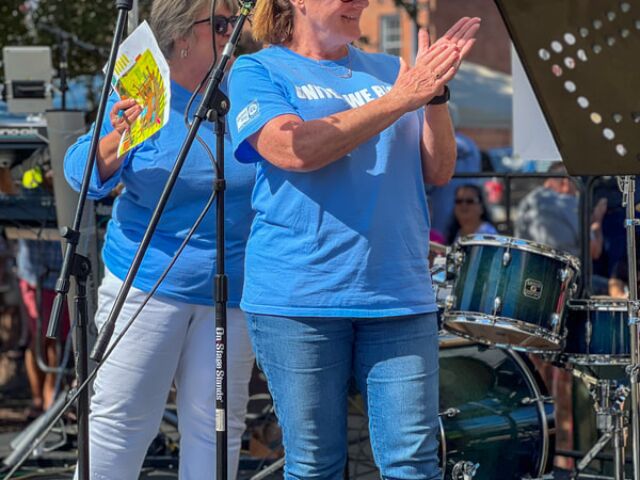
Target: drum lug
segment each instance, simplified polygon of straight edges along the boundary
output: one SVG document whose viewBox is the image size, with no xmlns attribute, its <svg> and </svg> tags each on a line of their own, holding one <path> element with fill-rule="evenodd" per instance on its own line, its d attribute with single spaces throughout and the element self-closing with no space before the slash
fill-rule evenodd
<svg viewBox="0 0 640 480">
<path fill-rule="evenodd" d="M 564 268 L 560 270 L 558 275 L 561 282 L 564 283 L 571 278 L 571 270 L 568 269 L 568 268 Z"/>
<path fill-rule="evenodd" d="M 456 299 L 457 298 L 453 295 L 448 295 L 445 300 L 445 301 L 444 305 L 446 310 L 450 310 L 454 306 Z"/>
<path fill-rule="evenodd" d="M 502 306 L 502 301 L 500 297 L 496 297 L 494 301 L 493 317 L 494 316 L 496 316 L 500 314 Z"/>
<path fill-rule="evenodd" d="M 556 327 L 560 321 L 560 315 L 557 313 L 553 313 L 551 316 L 551 325 L 554 327 Z"/>
<path fill-rule="evenodd" d="M 475 476 L 480 465 L 479 463 L 474 464 L 474 463 L 467 461 L 459 461 L 452 467 L 451 476 L 451 480 L 470 480 Z"/>
<path fill-rule="evenodd" d="M 439 416 L 443 417 L 452 418 L 457 416 L 461 412 L 458 408 L 451 407 L 440 413 Z"/>
<path fill-rule="evenodd" d="M 506 250 L 503 255 L 502 260 L 502 264 L 505 268 L 510 263 L 512 256 L 509 250 Z"/>
<path fill-rule="evenodd" d="M 447 259 L 446 280 L 452 280 L 456 278 L 457 274 L 464 262 L 465 257 L 465 253 L 460 249 L 456 249 L 447 254 Z"/>
</svg>

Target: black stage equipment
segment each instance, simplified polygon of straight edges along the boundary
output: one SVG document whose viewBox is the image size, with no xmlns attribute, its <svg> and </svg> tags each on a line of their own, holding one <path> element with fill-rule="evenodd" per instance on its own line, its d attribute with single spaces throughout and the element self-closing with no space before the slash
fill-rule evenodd
<svg viewBox="0 0 640 480">
<path fill-rule="evenodd" d="M 640 76 L 640 5 L 635 1 L 601 0 L 595 3 L 576 0 L 495 0 L 530 82 L 570 175 L 634 175 L 640 170 L 640 97 L 637 93 L 637 83 Z"/>
<path fill-rule="evenodd" d="M 201 124 L 206 120 L 215 122 L 216 141 L 217 175 L 214 186 L 217 197 L 216 221 L 217 249 L 215 288 L 216 352 L 215 366 L 216 370 L 216 478 L 227 478 L 227 352 L 226 308 L 227 298 L 227 278 L 224 272 L 224 193 L 225 189 L 224 166 L 224 144 L 225 116 L 229 109 L 229 101 L 219 88 L 224 76 L 225 70 L 239 42 L 244 24 L 254 5 L 255 0 L 247 0 L 242 3 L 234 29 L 221 57 L 207 80 L 202 100 L 197 109 L 176 161 L 150 220 L 149 224 L 108 317 L 99 334 L 90 357 L 98 363 L 102 362 L 114 331 L 116 322 L 167 202 Z"/>
<path fill-rule="evenodd" d="M 56 338 L 59 331 L 59 322 L 64 302 L 70 288 L 70 277 L 75 276 L 77 286 L 76 307 L 76 324 L 81 330 L 77 338 L 77 360 L 76 365 L 79 385 L 85 384 L 88 377 L 87 332 L 87 310 L 86 283 L 91 271 L 91 265 L 87 257 L 76 253 L 80 238 L 80 229 L 89 186 L 90 177 L 94 167 L 100 132 L 110 91 L 115 61 L 127 22 L 127 16 L 132 7 L 132 0 L 116 0 L 115 4 L 118 14 L 96 118 L 96 126 L 91 141 L 90 148 L 78 202 L 72 227 L 61 228 L 61 235 L 66 241 L 66 249 L 60 275 L 56 283 L 56 295 L 47 332 L 48 338 Z M 78 479 L 83 480 L 90 480 L 89 451 L 89 393 L 86 388 L 81 391 L 71 393 L 69 402 L 78 398 Z M 43 434 L 34 440 L 31 448 L 34 449 L 44 438 L 50 429 L 68 407 L 68 403 L 53 419 Z M 30 455 L 31 450 L 27 450 L 5 478 L 10 478 Z"/>
<path fill-rule="evenodd" d="M 629 270 L 629 295 L 628 308 L 631 343 L 631 363 L 628 368 L 631 396 L 631 413 L 633 480 L 640 480 L 640 393 L 638 379 L 640 356 L 638 341 L 638 302 L 635 239 L 635 229 L 639 223 L 634 216 L 633 201 L 635 189 L 635 175 L 640 169 L 640 98 L 637 94 L 637 80 L 640 76 L 640 5 L 630 0 L 601 0 L 595 3 L 578 0 L 495 0 L 569 173 L 573 175 L 620 175 L 619 183 L 626 199 L 627 215 L 626 223 Z M 624 444 L 616 440 L 614 447 L 616 451 L 615 480 L 624 480 Z M 585 459 L 599 451 L 608 440 L 603 436 Z"/>
</svg>

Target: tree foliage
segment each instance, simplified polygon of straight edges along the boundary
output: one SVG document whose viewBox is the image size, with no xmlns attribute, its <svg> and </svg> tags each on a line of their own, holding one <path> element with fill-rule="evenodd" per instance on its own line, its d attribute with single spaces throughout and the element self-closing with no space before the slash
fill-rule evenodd
<svg viewBox="0 0 640 480">
<path fill-rule="evenodd" d="M 1 0 L 0 5 L 0 47 L 10 45 L 48 45 L 52 47 L 53 64 L 55 69 L 59 65 L 62 40 L 60 35 L 55 35 L 41 26 L 44 23 L 73 35 L 69 40 L 68 60 L 68 73 L 71 78 L 81 75 L 93 75 L 101 70 L 107 58 L 116 22 L 117 13 L 114 1 L 98 0 Z M 150 0 L 140 0 L 141 19 L 148 8 Z M 92 44 L 102 51 L 88 50 L 81 45 Z"/>
</svg>

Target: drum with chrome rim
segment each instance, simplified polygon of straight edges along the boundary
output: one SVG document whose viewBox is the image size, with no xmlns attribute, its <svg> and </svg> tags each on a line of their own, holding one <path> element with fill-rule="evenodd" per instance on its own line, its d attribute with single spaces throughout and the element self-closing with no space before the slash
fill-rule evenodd
<svg viewBox="0 0 640 480">
<path fill-rule="evenodd" d="M 473 235 L 461 239 L 452 257 L 457 269 L 451 296 L 447 299 L 443 316 L 445 329 L 453 333 L 479 342 L 531 352 L 560 351 L 564 339 L 563 316 L 566 302 L 573 293 L 575 279 L 579 270 L 579 260 L 570 255 L 540 244 L 510 237 L 490 235 Z"/>
<path fill-rule="evenodd" d="M 627 302 L 607 297 L 599 298 L 573 300 L 569 302 L 566 317 L 567 336 L 563 356 L 571 363 L 579 365 L 622 365 L 630 363 L 630 333 L 628 323 Z"/>
<path fill-rule="evenodd" d="M 520 480 L 524 478 L 540 478 L 551 470 L 554 451 L 555 427 L 554 406 L 543 390 L 542 383 L 535 375 L 527 360 L 516 352 L 498 348 L 489 348 L 455 337 L 448 336 L 440 338 L 440 407 L 441 427 L 440 456 L 444 479 L 449 480 L 453 478 L 452 472 L 466 463 L 478 467 L 473 480 Z"/>
</svg>

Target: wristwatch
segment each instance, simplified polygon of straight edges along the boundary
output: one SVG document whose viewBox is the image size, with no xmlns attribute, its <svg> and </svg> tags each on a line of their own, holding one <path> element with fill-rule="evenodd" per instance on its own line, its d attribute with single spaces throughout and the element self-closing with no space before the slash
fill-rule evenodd
<svg viewBox="0 0 640 480">
<path fill-rule="evenodd" d="M 449 88 L 446 84 L 444 88 L 445 89 L 443 94 L 438 96 L 433 97 L 430 102 L 429 101 L 427 105 L 438 105 L 443 104 L 448 102 L 450 98 L 450 90 Z"/>
</svg>

